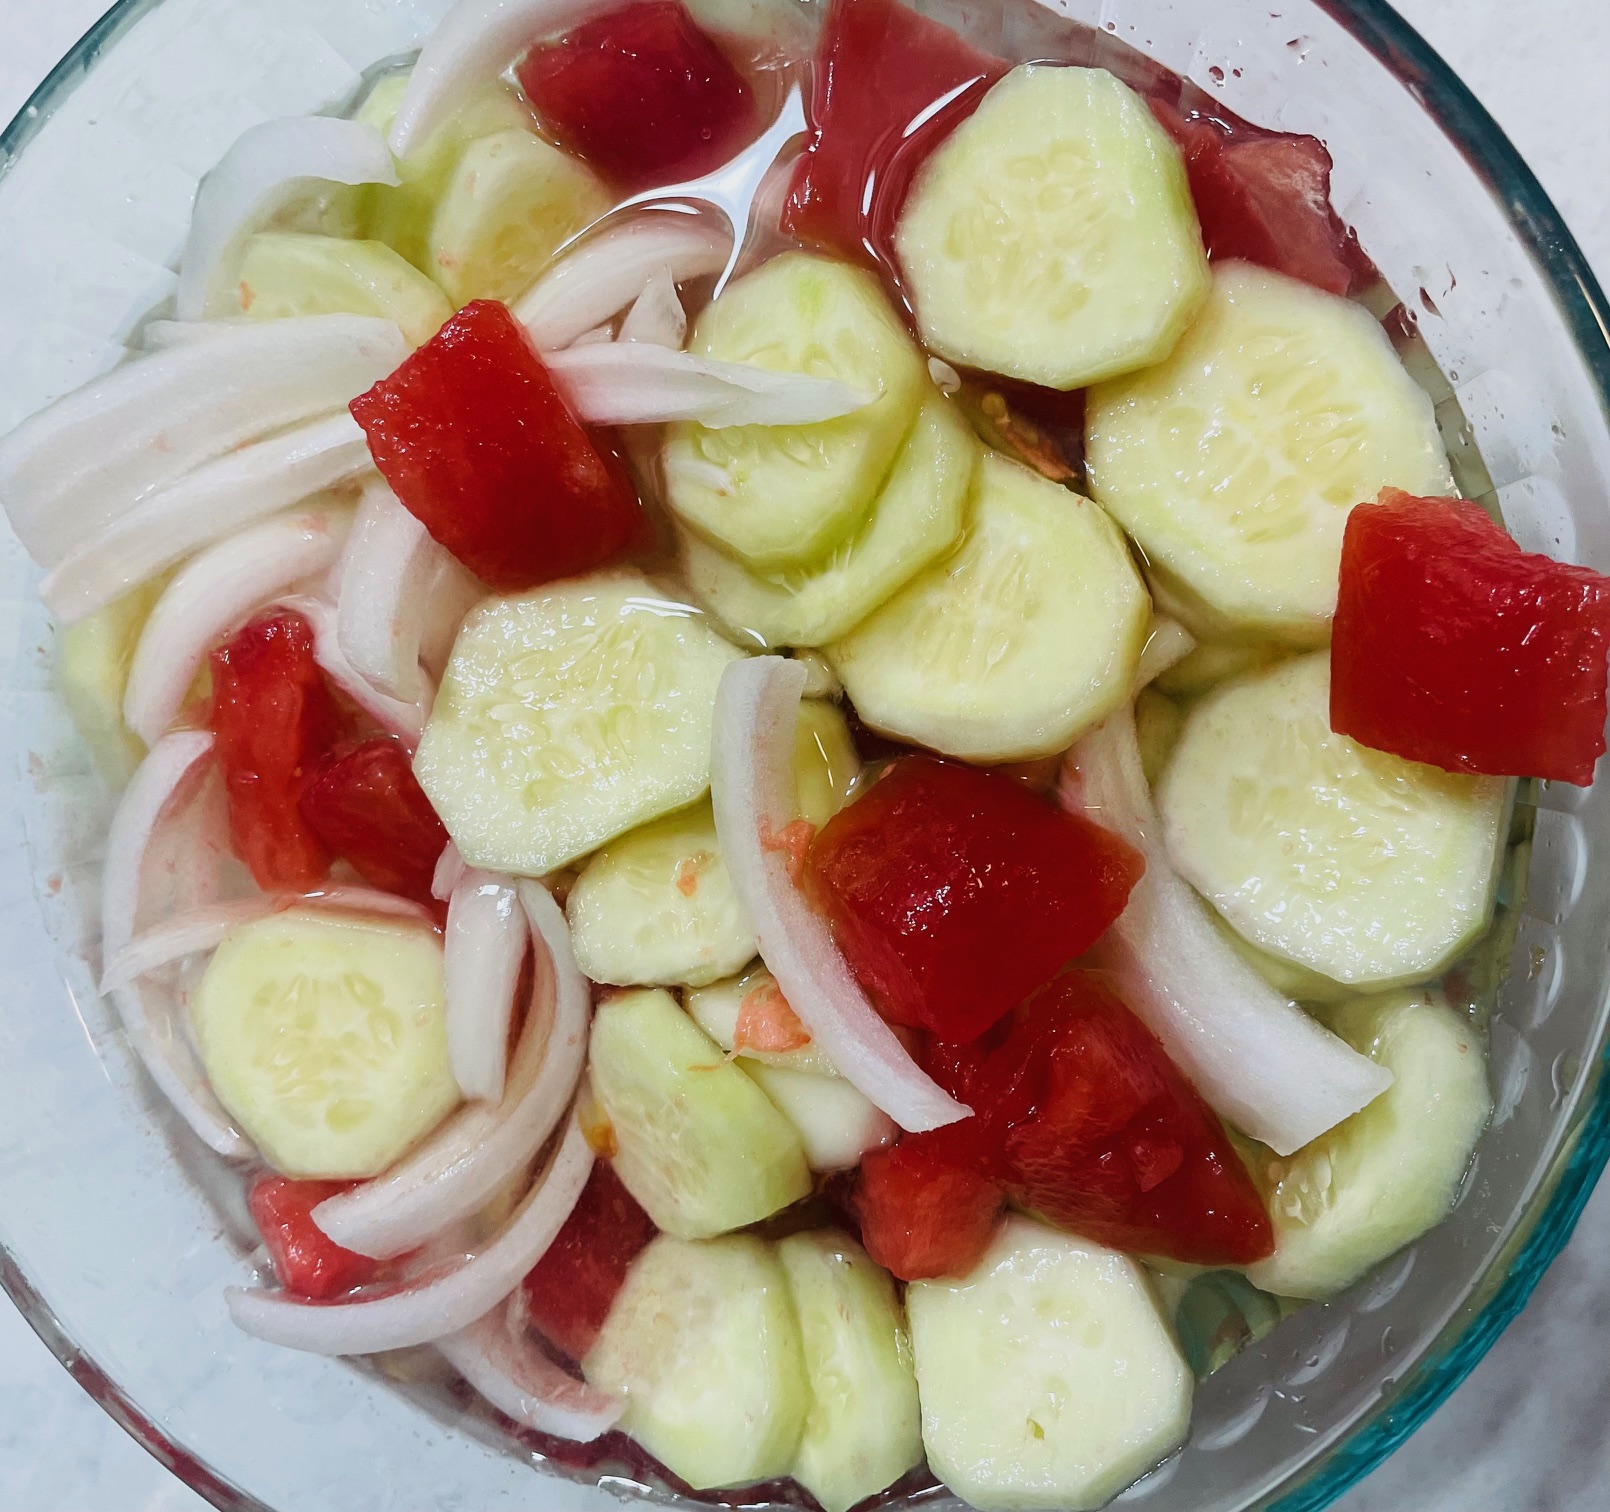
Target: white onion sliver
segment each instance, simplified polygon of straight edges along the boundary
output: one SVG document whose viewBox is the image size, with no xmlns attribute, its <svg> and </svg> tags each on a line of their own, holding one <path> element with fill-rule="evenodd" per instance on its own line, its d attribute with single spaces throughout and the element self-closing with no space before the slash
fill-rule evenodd
<svg viewBox="0 0 1610 1512">
<path fill-rule="evenodd" d="M 445 937 L 445 983 L 448 1050 L 455 1078 L 465 1098 L 496 1103 L 503 1095 L 509 1030 L 515 993 L 530 931 L 511 878 L 466 869 L 451 894 Z"/>
<path fill-rule="evenodd" d="M 224 847 L 223 794 L 213 775 L 211 734 L 179 731 L 153 745 L 122 796 L 108 832 L 102 883 L 103 957 L 114 961 L 169 903 L 189 904 L 215 891 Z M 194 1131 L 212 1149 L 228 1158 L 248 1155 L 251 1147 L 219 1104 L 184 1034 L 175 995 L 164 987 L 135 985 L 115 989 L 110 994 L 130 1041 L 159 1089 Z"/>
<path fill-rule="evenodd" d="M 533 1338 L 515 1333 L 516 1293 L 505 1306 L 494 1310 L 468 1328 L 438 1341 L 436 1347 L 472 1388 L 498 1410 L 515 1421 L 545 1433 L 575 1442 L 590 1442 L 616 1425 L 626 1403 L 573 1377 L 553 1362 Z"/>
<path fill-rule="evenodd" d="M 158 352 L 225 334 L 248 323 L 245 317 L 230 319 L 186 321 L 169 319 L 150 320 L 140 331 L 140 347 L 149 352 Z"/>
<path fill-rule="evenodd" d="M 1165 616 L 1156 616 L 1153 620 L 1134 675 L 1133 687 L 1136 692 L 1147 686 L 1193 651 L 1197 644 L 1195 636 L 1176 620 Z"/>
<path fill-rule="evenodd" d="M 420 738 L 434 698 L 434 688 L 427 684 L 420 700 L 412 704 L 392 699 L 376 690 L 351 667 L 339 647 L 336 607 L 325 600 L 307 594 L 282 596 L 275 606 L 299 614 L 308 621 L 315 638 L 315 659 L 332 683 L 412 751 Z"/>
<path fill-rule="evenodd" d="M 627 342 L 643 342 L 675 350 L 683 349 L 687 332 L 687 316 L 676 289 L 676 284 L 669 267 L 662 265 L 651 277 L 623 320 L 618 339 Z"/>
<path fill-rule="evenodd" d="M 381 694 L 405 703 L 417 702 L 422 690 L 419 655 L 425 620 L 427 593 L 436 581 L 443 550 L 384 482 L 376 480 L 363 493 L 340 564 L 336 635 L 343 656 L 354 671 Z"/>
<path fill-rule="evenodd" d="M 516 886 L 535 944 L 536 981 L 526 1024 L 509 1068 L 501 1102 L 465 1105 L 412 1153 L 382 1176 L 318 1205 L 313 1220 L 331 1238 L 346 1248 L 382 1259 L 407 1252 L 450 1223 L 470 1215 L 534 1156 L 568 1106 L 585 1062 L 591 1005 L 589 985 L 575 964 L 563 911 L 541 884 L 523 880 Z"/>
<path fill-rule="evenodd" d="M 1230 1122 L 1284 1156 L 1301 1147 L 1370 1102 L 1393 1082 L 1388 1069 L 1359 1054 L 1274 990 L 1232 950 L 1212 924 L 1204 904 L 1172 868 L 1158 837 L 1156 815 L 1142 769 L 1131 710 L 1125 708 L 1083 739 L 1069 755 L 1059 791 L 1062 803 L 1124 836 L 1142 851 L 1147 865 L 1120 918 L 1098 948 L 1097 961 L 1113 972 L 1125 1001 L 1150 1028 L 1212 1107 Z"/>
<path fill-rule="evenodd" d="M 350 519 L 348 511 L 322 510 L 278 516 L 214 545 L 187 564 L 162 593 L 145 624 L 133 656 L 124 699 L 124 718 L 130 729 L 152 744 L 177 717 L 211 647 L 258 608 L 303 578 L 328 568 L 338 557 Z"/>
<path fill-rule="evenodd" d="M 617 342 L 544 353 L 543 360 L 581 417 L 596 424 L 621 425 L 693 420 L 709 427 L 811 424 L 840 417 L 865 407 L 876 398 L 835 380 L 704 358 L 647 343 Z"/>
<path fill-rule="evenodd" d="M 340 1303 L 312 1304 L 274 1292 L 230 1288 L 225 1295 L 232 1318 L 244 1331 L 275 1344 L 325 1355 L 369 1354 L 427 1343 L 463 1330 L 503 1302 L 546 1251 L 574 1207 L 587 1180 L 595 1157 L 573 1115 L 551 1164 L 505 1226 L 481 1252 L 447 1270 L 386 1295 Z"/>
<path fill-rule="evenodd" d="M 461 626 L 472 608 L 491 592 L 484 583 L 443 549 L 439 554 L 437 576 L 426 592 L 424 617 L 421 628 L 420 660 L 432 678 L 440 679 L 444 672 Z"/>
<path fill-rule="evenodd" d="M 731 231 L 678 212 L 656 211 L 631 219 L 584 242 L 560 260 L 516 304 L 513 311 L 541 350 L 565 349 L 585 333 L 605 323 L 634 301 L 658 270 L 666 268 L 677 283 L 720 272 L 732 249 Z"/>
<path fill-rule="evenodd" d="M 609 343 L 616 338 L 611 325 L 603 324 L 584 332 L 568 345 L 570 349 Z"/>
<path fill-rule="evenodd" d="M 712 799 L 721 851 L 742 906 L 757 935 L 760 953 L 792 1008 L 835 1068 L 902 1128 L 914 1132 L 953 1123 L 971 1112 L 939 1088 L 916 1064 L 861 991 L 834 944 L 825 921 L 811 909 L 789 875 L 786 855 L 777 838 L 791 820 L 795 726 L 807 672 L 802 663 L 768 655 L 732 663 L 724 672 L 717 693 L 712 744 Z"/>
<path fill-rule="evenodd" d="M 375 183 L 394 185 L 400 182 L 385 141 L 371 125 L 353 120 L 313 115 L 267 120 L 244 131 L 199 185 L 181 263 L 176 305 L 181 321 L 198 321 L 240 308 L 231 286 L 241 242 L 285 207 L 316 193 L 332 182 L 348 185 Z"/>
<path fill-rule="evenodd" d="M 206 463 L 173 484 L 150 495 L 64 559 L 40 586 L 41 599 L 61 623 L 70 625 L 99 610 L 132 587 L 227 534 L 369 469 L 372 461 L 363 431 L 345 411 L 282 433 Z"/>
<path fill-rule="evenodd" d="M 433 897 L 442 902 L 450 901 L 452 893 L 465 873 L 466 867 L 455 844 L 450 839 L 437 862 L 433 876 L 431 889 Z"/>
<path fill-rule="evenodd" d="M 200 464 L 283 428 L 338 410 L 400 364 L 410 350 L 394 321 L 336 313 L 241 324 L 210 339 L 132 360 L 63 397 L 0 438 L 0 496 L 16 534 L 35 561 L 51 568 L 153 490 L 171 485 Z"/>
</svg>

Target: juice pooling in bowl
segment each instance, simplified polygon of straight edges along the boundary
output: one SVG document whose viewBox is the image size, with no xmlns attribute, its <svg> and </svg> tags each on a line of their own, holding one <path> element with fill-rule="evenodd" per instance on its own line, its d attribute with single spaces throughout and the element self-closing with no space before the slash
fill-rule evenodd
<svg viewBox="0 0 1610 1512">
<path fill-rule="evenodd" d="M 267 1259 L 226 1292 L 231 1326 L 281 1349 L 364 1360 L 415 1398 L 583 1480 L 629 1481 L 655 1496 L 849 1506 L 948 1491 L 981 1509 L 1098 1507 L 1133 1484 L 1219 1496 L 1209 1455 L 1260 1420 L 1192 1421 L 1281 1319 L 1270 1346 L 1443 1222 L 1468 1186 L 1493 1109 L 1485 1028 L 1517 927 L 1537 777 L 1587 786 L 1603 748 L 1610 591 L 1597 573 L 1523 551 L 1491 517 L 1492 481 L 1413 322 L 1333 203 L 1331 154 L 1316 137 L 1257 123 L 1109 35 L 1014 2 L 983 21 L 883 0 L 834 0 L 822 11 L 462 2 L 405 65 L 373 69 L 345 113 L 264 121 L 234 143 L 198 189 L 173 303 L 143 321 L 129 358 L 0 437 L 0 503 L 45 576 L 64 696 L 117 801 L 101 870 L 100 984 L 222 1206 L 247 1209 Z"/>
</svg>

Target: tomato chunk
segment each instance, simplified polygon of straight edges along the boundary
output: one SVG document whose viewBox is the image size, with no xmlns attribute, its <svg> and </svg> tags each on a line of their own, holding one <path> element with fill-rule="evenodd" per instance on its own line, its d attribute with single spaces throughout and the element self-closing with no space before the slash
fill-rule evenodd
<svg viewBox="0 0 1610 1512">
<path fill-rule="evenodd" d="M 254 619 L 211 655 L 212 699 L 209 722 L 215 737 L 215 755 L 226 785 L 234 848 L 264 890 L 306 891 L 327 876 L 330 856 L 297 807 L 302 789 L 315 764 L 339 735 L 339 712 L 314 658 L 314 635 L 305 618 L 290 612 L 275 612 Z"/>
<path fill-rule="evenodd" d="M 534 48 L 517 67 L 517 79 L 545 125 L 559 141 L 626 190 L 700 176 L 734 156 L 754 130 L 756 113 L 752 90 L 728 58 L 676 0 L 649 0 L 614 10 L 576 28 L 556 42 Z"/>
<path fill-rule="evenodd" d="M 814 839 L 803 870 L 806 892 L 828 919 L 846 960 L 885 1017 L 955 1042 L 976 1038 L 1100 937 L 1121 912 L 1145 863 L 1125 841 L 1084 818 L 1055 809 L 1010 776 L 917 756 L 896 761 L 865 796 L 836 815 Z"/>
<path fill-rule="evenodd" d="M 872 1259 L 903 1281 L 968 1274 L 986 1251 L 1005 1207 L 1002 1189 L 995 1181 L 979 1172 L 966 1143 L 947 1128 L 903 1137 L 894 1147 L 864 1157 L 850 1204 L 861 1227 L 863 1243 Z"/>
<path fill-rule="evenodd" d="M 549 1341 L 578 1361 L 592 1345 L 633 1260 L 658 1232 L 653 1222 L 626 1189 L 607 1160 L 597 1160 L 577 1204 L 549 1248 L 523 1281 L 525 1304 L 532 1323 Z"/>
<path fill-rule="evenodd" d="M 892 264 L 892 232 L 915 172 L 929 153 L 977 107 L 989 85 L 1009 71 L 1006 61 L 978 51 L 941 23 L 919 15 L 896 0 L 832 0 L 818 49 L 810 114 L 816 137 L 796 168 L 781 222 L 787 233 L 834 248 L 849 256 L 864 259 L 870 254 Z M 912 125 L 940 100 L 947 102 L 916 126 Z"/>
<path fill-rule="evenodd" d="M 348 861 L 371 885 L 430 905 L 434 868 L 449 839 L 446 830 L 415 777 L 408 757 L 396 740 L 383 736 L 345 750 L 331 752 L 315 769 L 302 792 L 299 807 L 304 819 L 331 853 Z"/>
<path fill-rule="evenodd" d="M 1421 499 L 1389 488 L 1376 504 L 1354 508 L 1345 529 L 1331 657 L 1331 724 L 1334 729 L 1374 748 L 1453 771 L 1548 778 L 1587 786 L 1606 747 L 1607 659 L 1610 655 L 1610 579 L 1585 568 L 1526 553 L 1476 505 L 1456 499 Z"/>
<path fill-rule="evenodd" d="M 646 536 L 646 516 L 620 461 L 575 418 L 524 332 L 503 304 L 478 300 L 464 307 L 392 374 L 352 401 L 350 410 L 366 432 L 374 462 L 400 499 L 438 542 L 498 592 L 516 591 L 597 568 L 634 549 Z"/>
<path fill-rule="evenodd" d="M 313 1301 L 329 1300 L 375 1280 L 379 1263 L 338 1245 L 320 1230 L 311 1215 L 314 1208 L 327 1199 L 349 1189 L 350 1182 L 296 1180 L 273 1175 L 256 1181 L 248 1196 L 249 1211 L 267 1247 L 277 1279 L 288 1292 Z"/>
</svg>

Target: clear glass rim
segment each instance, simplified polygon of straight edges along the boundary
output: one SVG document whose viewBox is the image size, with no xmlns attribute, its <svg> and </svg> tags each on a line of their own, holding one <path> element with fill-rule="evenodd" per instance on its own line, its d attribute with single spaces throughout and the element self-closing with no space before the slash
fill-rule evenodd
<svg viewBox="0 0 1610 1512">
<path fill-rule="evenodd" d="M 1452 1321 L 1391 1399 L 1315 1463 L 1300 1486 L 1264 1504 L 1268 1512 L 1320 1512 L 1392 1454 L 1457 1389 L 1524 1307 L 1545 1271 L 1564 1247 L 1610 1156 L 1610 1046 L 1606 1046 L 1585 1086 L 1575 1124 L 1563 1137 L 1542 1188 L 1551 1192 L 1501 1276 L 1483 1277 L 1488 1300 Z M 1411 92 L 1481 180 L 1545 277 L 1597 388 L 1601 408 L 1610 424 L 1610 304 L 1582 251 L 1540 182 L 1493 117 L 1440 56 L 1385 0 L 1315 0 Z M 213 1473 L 200 1459 L 164 1435 L 104 1370 L 75 1344 L 12 1256 L 0 1244 L 0 1288 L 77 1383 L 147 1452 L 221 1512 L 275 1512 L 255 1497 Z M 4 177 L 37 132 L 107 50 L 162 0 L 117 0 L 46 76 L 0 135 L 0 178 Z"/>
</svg>

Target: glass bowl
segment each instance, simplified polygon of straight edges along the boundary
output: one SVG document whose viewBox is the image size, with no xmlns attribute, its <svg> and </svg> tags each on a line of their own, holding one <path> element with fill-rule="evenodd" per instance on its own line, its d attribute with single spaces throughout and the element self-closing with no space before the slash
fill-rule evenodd
<svg viewBox="0 0 1610 1512">
<path fill-rule="evenodd" d="M 51 691 L 51 631 L 34 593 L 38 575 L 8 531 L 0 541 L 0 841 L 12 861 L 0 889 L 0 1280 L 77 1379 L 148 1449 L 220 1508 L 281 1512 L 617 1507 L 631 1480 L 545 1474 L 476 1412 L 421 1411 L 409 1360 L 355 1367 L 267 1347 L 231 1327 L 221 1293 L 247 1275 L 252 1240 L 233 1177 L 160 1107 L 97 993 L 97 869 L 110 806 Z M 1424 371 L 1467 492 L 1490 495 L 1523 545 L 1610 571 L 1610 311 L 1555 210 L 1491 119 L 1423 43 L 1379 0 L 1214 0 L 1057 0 L 1056 8 L 1184 74 L 1254 121 L 1323 137 L 1336 158 L 1335 195 L 1436 361 Z M 1610 1149 L 1604 918 L 1610 917 L 1610 794 L 1603 780 L 1590 789 L 1525 785 L 1498 947 L 1510 970 L 1491 1007 L 1490 1043 L 1497 1112 L 1453 1218 L 1336 1301 L 1302 1310 L 1200 1385 L 1190 1445 L 1120 1499 L 1159 1512 L 1319 1509 L 1393 1450 L 1456 1386 L 1515 1314 L 1564 1242 Z M 196 179 L 248 124 L 349 98 L 367 68 L 416 46 L 447 0 L 122 0 L 49 78 L 0 143 L 0 430 L 118 359 L 132 325 L 169 292 Z M 1046 18 L 1032 8 L 947 0 L 975 36 L 1014 57 L 1035 56 Z M 769 0 L 700 0 L 735 14 Z"/>
</svg>

